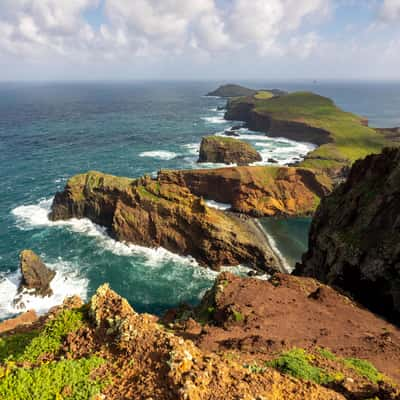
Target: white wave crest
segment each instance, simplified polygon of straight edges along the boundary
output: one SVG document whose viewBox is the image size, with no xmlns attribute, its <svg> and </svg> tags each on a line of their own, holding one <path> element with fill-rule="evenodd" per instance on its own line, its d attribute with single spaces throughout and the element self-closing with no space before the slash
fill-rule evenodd
<svg viewBox="0 0 400 400">
<path fill-rule="evenodd" d="M 206 205 L 209 207 L 218 209 L 223 210 L 227 210 L 231 208 L 232 207 L 231 204 L 225 203 L 215 202 L 217 201 L 211 200 L 205 200 Z"/>
<path fill-rule="evenodd" d="M 16 207 L 11 213 L 16 217 L 18 227 L 25 230 L 40 227 L 64 227 L 72 231 L 95 238 L 99 247 L 109 251 L 116 255 L 125 256 L 140 255 L 145 258 L 144 264 L 151 266 L 155 266 L 161 262 L 172 261 L 176 263 L 184 264 L 197 265 L 197 262 L 191 257 L 184 257 L 171 252 L 161 247 L 157 248 L 149 248 L 137 245 L 116 241 L 108 235 L 105 228 L 98 225 L 86 218 L 78 219 L 74 218 L 64 221 L 53 221 L 49 220 L 48 216 L 53 199 L 45 199 L 40 201 L 37 205 L 28 205 Z"/>
<path fill-rule="evenodd" d="M 178 155 L 177 153 L 169 151 L 163 150 L 157 150 L 155 151 L 146 151 L 139 154 L 140 157 L 149 157 L 158 159 L 163 160 L 171 160 L 177 157 Z"/>
<path fill-rule="evenodd" d="M 220 124 L 229 122 L 225 120 L 222 115 L 218 116 L 206 117 L 202 117 L 200 118 L 206 122 L 206 123 L 213 124 Z"/>
</svg>

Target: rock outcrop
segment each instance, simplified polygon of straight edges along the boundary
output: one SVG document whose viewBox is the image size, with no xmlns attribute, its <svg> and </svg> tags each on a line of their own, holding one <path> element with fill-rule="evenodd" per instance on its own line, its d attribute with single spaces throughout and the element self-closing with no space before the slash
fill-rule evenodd
<svg viewBox="0 0 400 400">
<path fill-rule="evenodd" d="M 23 250 L 20 254 L 20 268 L 22 275 L 22 280 L 20 284 L 19 291 L 26 289 L 30 290 L 34 295 L 45 297 L 53 294 L 50 284 L 55 275 L 55 272 L 46 267 L 40 257 L 35 254 L 32 250 Z"/>
<path fill-rule="evenodd" d="M 296 269 L 297 274 L 315 277 L 323 282 L 342 288 L 372 310 L 400 322 L 400 201 L 400 149 L 385 149 L 382 154 L 369 156 L 355 163 L 346 182 L 341 185 L 329 196 L 323 200 L 313 219 L 309 240 L 309 249 Z"/>
<path fill-rule="evenodd" d="M 227 97 L 227 98 L 231 97 L 246 96 L 250 96 L 257 93 L 257 90 L 247 88 L 239 85 L 233 84 L 227 84 L 219 87 L 215 90 L 211 92 L 210 92 L 206 95 L 208 96 Z"/>
<path fill-rule="evenodd" d="M 269 271 L 281 268 L 279 261 L 270 248 L 264 234 L 251 219 L 209 208 L 201 198 L 194 195 L 185 187 L 174 182 L 146 177 L 136 180 L 108 175 L 93 171 L 86 174 L 78 175 L 69 180 L 63 192 L 57 193 L 54 199 L 51 212 L 49 217 L 53 220 L 85 217 L 102 226 L 108 228 L 110 234 L 118 240 L 150 247 L 163 247 L 175 253 L 192 256 L 202 265 L 217 269 L 222 265 L 231 266 L 242 264 Z"/>
<path fill-rule="evenodd" d="M 313 279 L 293 276 L 285 274 L 275 274 L 270 281 L 239 277 L 225 271 L 217 279 L 212 289 L 207 292 L 199 306 L 193 308 L 179 309 L 168 313 L 165 317 L 169 327 L 185 338 L 190 338 L 201 350 L 234 355 L 235 360 L 240 360 L 248 365 L 262 366 L 271 361 L 281 352 L 296 355 L 292 348 L 305 349 L 310 360 L 328 374 L 339 377 L 331 387 L 340 392 L 345 394 L 347 399 L 371 398 L 376 396 L 380 399 L 397 398 L 379 391 L 384 390 L 377 382 L 373 383 L 358 374 L 350 368 L 350 360 L 358 359 L 369 360 L 380 370 L 396 382 L 400 382 L 400 332 L 396 327 L 383 320 L 333 289 Z M 307 368 L 303 364 L 302 373 Z M 290 363 L 289 356 L 285 362 Z"/>
<path fill-rule="evenodd" d="M 228 137 L 218 136 L 208 136 L 202 138 L 200 149 L 199 158 L 198 162 L 204 162 L 219 163 L 245 165 L 262 160 L 261 156 L 252 145 L 246 142 Z"/>
<path fill-rule="evenodd" d="M 234 211 L 255 216 L 274 216 L 278 215 L 293 216 L 311 215 L 319 204 L 319 199 L 331 192 L 332 188 L 332 182 L 325 174 L 307 169 L 291 167 L 261 166 L 252 166 L 250 167 L 239 167 L 199 170 L 163 170 L 159 172 L 158 179 L 162 182 L 172 183 L 178 186 L 186 187 L 196 195 L 219 202 L 231 204 Z"/>
</svg>

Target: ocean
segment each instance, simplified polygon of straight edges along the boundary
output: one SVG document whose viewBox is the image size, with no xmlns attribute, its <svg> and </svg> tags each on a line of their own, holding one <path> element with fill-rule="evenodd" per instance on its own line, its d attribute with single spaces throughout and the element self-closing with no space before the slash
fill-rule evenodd
<svg viewBox="0 0 400 400">
<path fill-rule="evenodd" d="M 201 137 L 208 134 L 219 134 L 236 123 L 223 120 L 223 111 L 217 109 L 225 104 L 225 99 L 203 96 L 209 91 L 217 87 L 220 82 L 75 82 L 55 83 L 0 83 L 0 160 L 1 182 L 0 213 L 0 320 L 21 311 L 13 303 L 19 280 L 18 253 L 27 247 L 38 253 L 49 267 L 58 272 L 52 284 L 54 295 L 50 298 L 40 299 L 27 295 L 23 296 L 25 307 L 43 312 L 53 305 L 60 303 L 65 296 L 79 294 L 86 300 L 102 282 L 109 282 L 111 287 L 127 298 L 137 311 L 160 314 L 167 309 L 183 302 L 195 304 L 212 284 L 217 273 L 198 266 L 193 259 L 181 257 L 162 249 L 151 249 L 115 242 L 99 227 L 86 220 L 74 220 L 63 222 L 50 222 L 47 217 L 54 193 L 61 190 L 70 176 L 90 169 L 123 176 L 137 177 L 146 173 L 155 175 L 160 168 L 199 168 L 196 162 Z M 335 82 L 239 82 L 258 89 L 276 87 L 288 90 L 310 90 L 333 98 L 339 106 L 368 118 L 373 126 L 389 127 L 400 125 L 400 83 Z M 299 260 L 306 246 L 310 219 L 276 220 L 262 221 L 278 250 L 291 266 Z M 241 138 L 254 144 L 262 155 L 264 165 L 269 157 L 284 164 L 304 155 L 314 147 L 308 143 L 299 143 L 282 138 L 269 138 L 265 135 L 242 129 Z M 217 165 L 207 164 L 200 167 L 209 168 Z"/>
</svg>

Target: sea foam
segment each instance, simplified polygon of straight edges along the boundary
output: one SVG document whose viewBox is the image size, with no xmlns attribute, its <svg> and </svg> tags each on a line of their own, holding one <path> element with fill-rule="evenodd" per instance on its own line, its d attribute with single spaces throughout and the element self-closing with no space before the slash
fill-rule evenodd
<svg viewBox="0 0 400 400">
<path fill-rule="evenodd" d="M 177 157 L 178 155 L 177 153 L 169 151 L 163 150 L 157 150 L 155 151 L 146 151 L 139 154 L 140 157 L 149 157 L 158 159 L 163 160 L 171 160 Z"/>
</svg>

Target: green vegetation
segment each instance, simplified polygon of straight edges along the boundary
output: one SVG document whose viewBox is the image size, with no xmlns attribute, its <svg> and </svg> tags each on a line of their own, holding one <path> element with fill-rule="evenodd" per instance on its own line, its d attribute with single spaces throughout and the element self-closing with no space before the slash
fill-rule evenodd
<svg viewBox="0 0 400 400">
<path fill-rule="evenodd" d="M 85 400 L 93 398 L 93 396 L 99 393 L 105 382 L 100 382 L 100 378 L 95 379 L 91 379 L 91 372 L 105 362 L 102 358 L 93 357 L 88 359 L 72 360 L 66 360 L 55 362 L 45 363 L 36 368 L 20 367 L 16 367 L 12 365 L 7 365 L 0 369 L 0 398 L 4 399 L 21 400 L 33 399 L 50 400 Z"/>
<path fill-rule="evenodd" d="M 55 354 L 61 346 L 63 340 L 68 333 L 75 332 L 82 325 L 83 315 L 82 310 L 62 310 L 55 318 L 48 321 L 38 336 L 34 338 L 25 349 L 25 350 L 21 357 L 22 360 L 34 362 L 43 354 Z"/>
<path fill-rule="evenodd" d="M 233 311 L 233 318 L 235 322 L 241 322 L 245 319 L 244 318 L 243 314 L 238 311 L 234 310 Z"/>
<path fill-rule="evenodd" d="M 331 360 L 333 361 L 337 359 L 337 358 L 329 349 L 325 348 L 320 348 L 319 350 L 318 348 L 318 353 L 323 357 L 326 359 Z"/>
<path fill-rule="evenodd" d="M 38 332 L 36 331 L 25 333 L 17 333 L 10 336 L 0 338 L 0 362 L 3 362 L 9 359 L 17 359 L 21 357 L 25 350 L 25 349 L 38 334 Z"/>
<path fill-rule="evenodd" d="M 354 370 L 361 376 L 367 379 L 373 383 L 376 383 L 384 379 L 384 377 L 371 363 L 366 360 L 359 359 L 355 358 L 345 358 L 344 361 L 345 366 Z"/>
<path fill-rule="evenodd" d="M 246 142 L 242 142 L 239 140 L 234 138 L 223 136 L 210 135 L 203 138 L 204 140 L 209 141 L 214 141 L 220 143 L 233 144 L 244 143 Z"/>
<path fill-rule="evenodd" d="M 270 115 L 276 120 L 282 120 L 303 123 L 316 128 L 324 130 L 328 133 L 332 142 L 321 146 L 309 154 L 307 159 L 301 163 L 301 166 L 312 168 L 329 168 L 339 166 L 345 163 L 350 163 L 371 153 L 379 153 L 385 144 L 385 137 L 373 129 L 363 125 L 361 118 L 354 114 L 345 112 L 336 106 L 333 101 L 328 98 L 320 96 L 310 92 L 295 92 L 282 97 L 270 98 L 256 95 L 251 98 L 241 98 L 232 101 L 232 105 L 242 102 L 252 102 L 257 113 Z"/>
<path fill-rule="evenodd" d="M 266 100 L 272 98 L 274 96 L 273 93 L 272 93 L 268 91 L 259 91 L 254 95 L 255 99 L 260 100 Z"/>
<path fill-rule="evenodd" d="M 295 348 L 291 350 L 281 354 L 278 358 L 267 363 L 267 365 L 277 369 L 282 373 L 291 375 L 297 378 L 312 381 L 318 384 L 325 384 L 333 380 L 331 376 L 323 370 L 312 365 L 313 356 L 306 353 L 306 350 Z"/>
<path fill-rule="evenodd" d="M 40 332 L 36 331 L 25 333 L 19 333 L 9 336 L 0 339 L 0 361 L 8 361 L 6 360 L 36 362 L 41 355 L 46 354 L 55 354 L 61 346 L 63 340 L 68 333 L 76 331 L 82 325 L 83 315 L 82 310 L 64 310 L 58 314 L 55 318 L 48 321 Z"/>
</svg>

